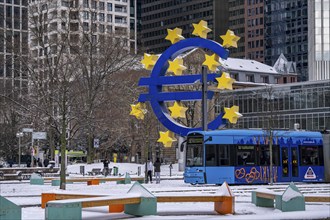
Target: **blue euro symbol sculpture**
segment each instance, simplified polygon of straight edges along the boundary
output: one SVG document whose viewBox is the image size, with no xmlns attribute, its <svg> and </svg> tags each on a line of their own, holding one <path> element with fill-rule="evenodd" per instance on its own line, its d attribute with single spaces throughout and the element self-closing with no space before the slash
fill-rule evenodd
<svg viewBox="0 0 330 220">
<path fill-rule="evenodd" d="M 154 112 L 159 121 L 169 130 L 182 136 L 186 136 L 188 132 L 202 130 L 202 127 L 193 128 L 184 126 L 177 122 L 171 117 L 165 104 L 165 101 L 175 101 L 202 100 L 202 91 L 178 92 L 162 92 L 162 86 L 195 84 L 197 80 L 202 81 L 202 74 L 198 74 L 178 76 L 165 76 L 167 70 L 169 65 L 167 60 L 174 60 L 179 55 L 189 50 L 196 48 L 204 48 L 212 51 L 223 59 L 227 59 L 229 52 L 218 43 L 214 41 L 198 37 L 196 38 L 191 38 L 182 40 L 169 47 L 158 59 L 151 73 L 150 78 L 141 78 L 139 82 L 139 86 L 149 86 L 149 94 L 140 94 L 138 101 L 143 102 L 149 101 Z M 226 125 L 226 120 L 222 119 L 223 113 L 221 113 L 212 121 L 208 125 L 208 129 L 214 130 Z M 207 81 L 215 81 L 215 78 L 219 76 L 219 74 L 212 73 L 207 75 Z M 207 91 L 207 99 L 212 99 L 214 93 L 211 91 Z"/>
</svg>

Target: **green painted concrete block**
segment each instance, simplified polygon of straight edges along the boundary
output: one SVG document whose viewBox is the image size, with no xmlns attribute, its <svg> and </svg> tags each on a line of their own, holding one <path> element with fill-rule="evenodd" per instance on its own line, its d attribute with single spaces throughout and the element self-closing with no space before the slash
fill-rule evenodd
<svg viewBox="0 0 330 220">
<path fill-rule="evenodd" d="M 297 197 L 293 199 L 292 199 L 288 202 L 284 202 L 283 200 L 281 209 L 283 212 L 294 211 L 305 211 L 305 201 L 304 197 Z"/>
<path fill-rule="evenodd" d="M 42 179 L 30 179 L 30 185 L 44 185 L 44 180 Z"/>
<path fill-rule="evenodd" d="M 34 172 L 31 176 L 30 180 L 30 184 L 33 185 L 44 185 L 44 180 L 39 174 L 35 173 Z"/>
<path fill-rule="evenodd" d="M 129 174 L 127 173 L 126 172 L 125 179 L 123 180 L 117 181 L 117 184 L 131 184 L 131 178 Z"/>
<path fill-rule="evenodd" d="M 124 209 L 125 214 L 128 214 L 136 216 L 157 215 L 157 199 L 152 197 L 148 198 L 144 197 L 145 198 L 141 198 L 141 203 L 139 204 L 131 204 L 125 205 L 125 211 Z"/>
<path fill-rule="evenodd" d="M 45 215 L 45 219 L 48 220 L 81 220 L 82 218 L 82 207 L 80 202 L 65 203 L 61 203 L 49 202 L 46 205 Z"/>
<path fill-rule="evenodd" d="M 256 204 L 256 191 L 251 191 L 251 195 L 252 203 L 255 204 Z"/>
<path fill-rule="evenodd" d="M 272 199 L 268 199 L 264 198 L 256 197 L 255 205 L 261 207 L 274 207 L 274 200 Z"/>
<path fill-rule="evenodd" d="M 281 209 L 283 212 L 292 211 L 304 211 L 305 209 L 305 199 L 304 197 L 297 187 L 291 182 L 289 186 L 287 188 L 282 195 L 282 205 Z"/>
<path fill-rule="evenodd" d="M 275 198 L 275 208 L 281 210 L 282 210 L 282 195 L 276 195 Z"/>
<path fill-rule="evenodd" d="M 124 211 L 127 215 L 128 214 L 136 216 L 155 215 L 157 214 L 157 198 L 150 192 L 138 182 L 136 181 L 132 186 L 128 192 L 128 194 L 133 193 L 137 193 L 141 194 L 141 202 L 138 204 L 131 204 L 125 205 Z"/>
<path fill-rule="evenodd" d="M 117 184 L 125 184 L 125 180 L 119 180 L 121 181 L 117 181 Z"/>
<path fill-rule="evenodd" d="M 17 205 L 5 198 L 1 196 L 0 197 L 0 219 L 9 220 L 21 220 L 22 218 L 21 207 Z"/>
<path fill-rule="evenodd" d="M 60 186 L 60 180 L 56 179 L 54 179 L 51 181 L 51 185 L 54 186 Z"/>
<path fill-rule="evenodd" d="M 131 184 L 131 178 L 129 174 L 127 172 L 125 178 L 124 183 L 127 184 Z"/>
</svg>

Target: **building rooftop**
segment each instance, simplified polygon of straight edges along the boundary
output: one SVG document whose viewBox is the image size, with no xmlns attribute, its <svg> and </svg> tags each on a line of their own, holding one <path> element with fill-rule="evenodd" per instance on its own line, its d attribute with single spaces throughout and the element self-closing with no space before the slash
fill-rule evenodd
<svg viewBox="0 0 330 220">
<path fill-rule="evenodd" d="M 233 58 L 229 58 L 226 60 L 224 60 L 220 58 L 220 64 L 221 62 L 223 68 L 229 70 L 236 70 L 240 72 L 244 71 L 245 72 L 255 72 L 271 74 L 279 74 L 274 68 L 270 66 L 259 62 L 254 60 L 243 59 Z"/>
</svg>

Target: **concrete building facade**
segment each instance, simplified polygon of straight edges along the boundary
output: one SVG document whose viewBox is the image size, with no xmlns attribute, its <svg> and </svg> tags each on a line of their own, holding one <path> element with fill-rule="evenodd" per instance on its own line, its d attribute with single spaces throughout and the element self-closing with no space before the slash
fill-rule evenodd
<svg viewBox="0 0 330 220">
<path fill-rule="evenodd" d="M 23 88 L 27 88 L 27 76 L 22 69 L 22 58 L 27 57 L 28 45 L 28 10 L 27 8 L 28 4 L 28 0 L 14 0 L 10 1 L 0 0 L 0 88 L 4 89 L 0 92 L 2 93 L 7 90 L 11 90 L 22 91 Z"/>
<path fill-rule="evenodd" d="M 72 37 L 79 37 L 84 32 L 91 32 L 96 37 L 105 34 L 113 34 L 127 37 L 127 48 L 137 52 L 136 37 L 136 1 L 120 0 L 106 0 L 102 1 L 90 0 L 68 0 L 64 1 L 56 0 L 47 1 L 43 0 L 30 0 L 30 19 L 33 20 L 34 16 L 38 16 L 43 15 L 43 22 L 48 28 L 44 31 L 48 39 L 57 38 L 61 37 L 60 33 L 62 29 L 69 30 Z M 37 36 L 31 35 L 30 47 L 35 57 L 40 56 L 39 46 Z M 34 29 L 36 25 L 30 22 L 30 28 Z"/>
</svg>

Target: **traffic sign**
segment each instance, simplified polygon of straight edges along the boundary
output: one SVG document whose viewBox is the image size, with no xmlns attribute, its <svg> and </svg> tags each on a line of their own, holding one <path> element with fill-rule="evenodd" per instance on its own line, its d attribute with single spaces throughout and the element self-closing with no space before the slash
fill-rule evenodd
<svg viewBox="0 0 330 220">
<path fill-rule="evenodd" d="M 22 132 L 31 133 L 33 132 L 33 129 L 31 128 L 24 128 L 23 127 Z"/>
<path fill-rule="evenodd" d="M 32 139 L 39 139 L 37 140 L 42 139 L 47 139 L 47 137 L 46 132 L 33 132 L 32 135 Z"/>
<path fill-rule="evenodd" d="M 94 139 L 94 148 L 99 148 L 99 139 Z"/>
</svg>

